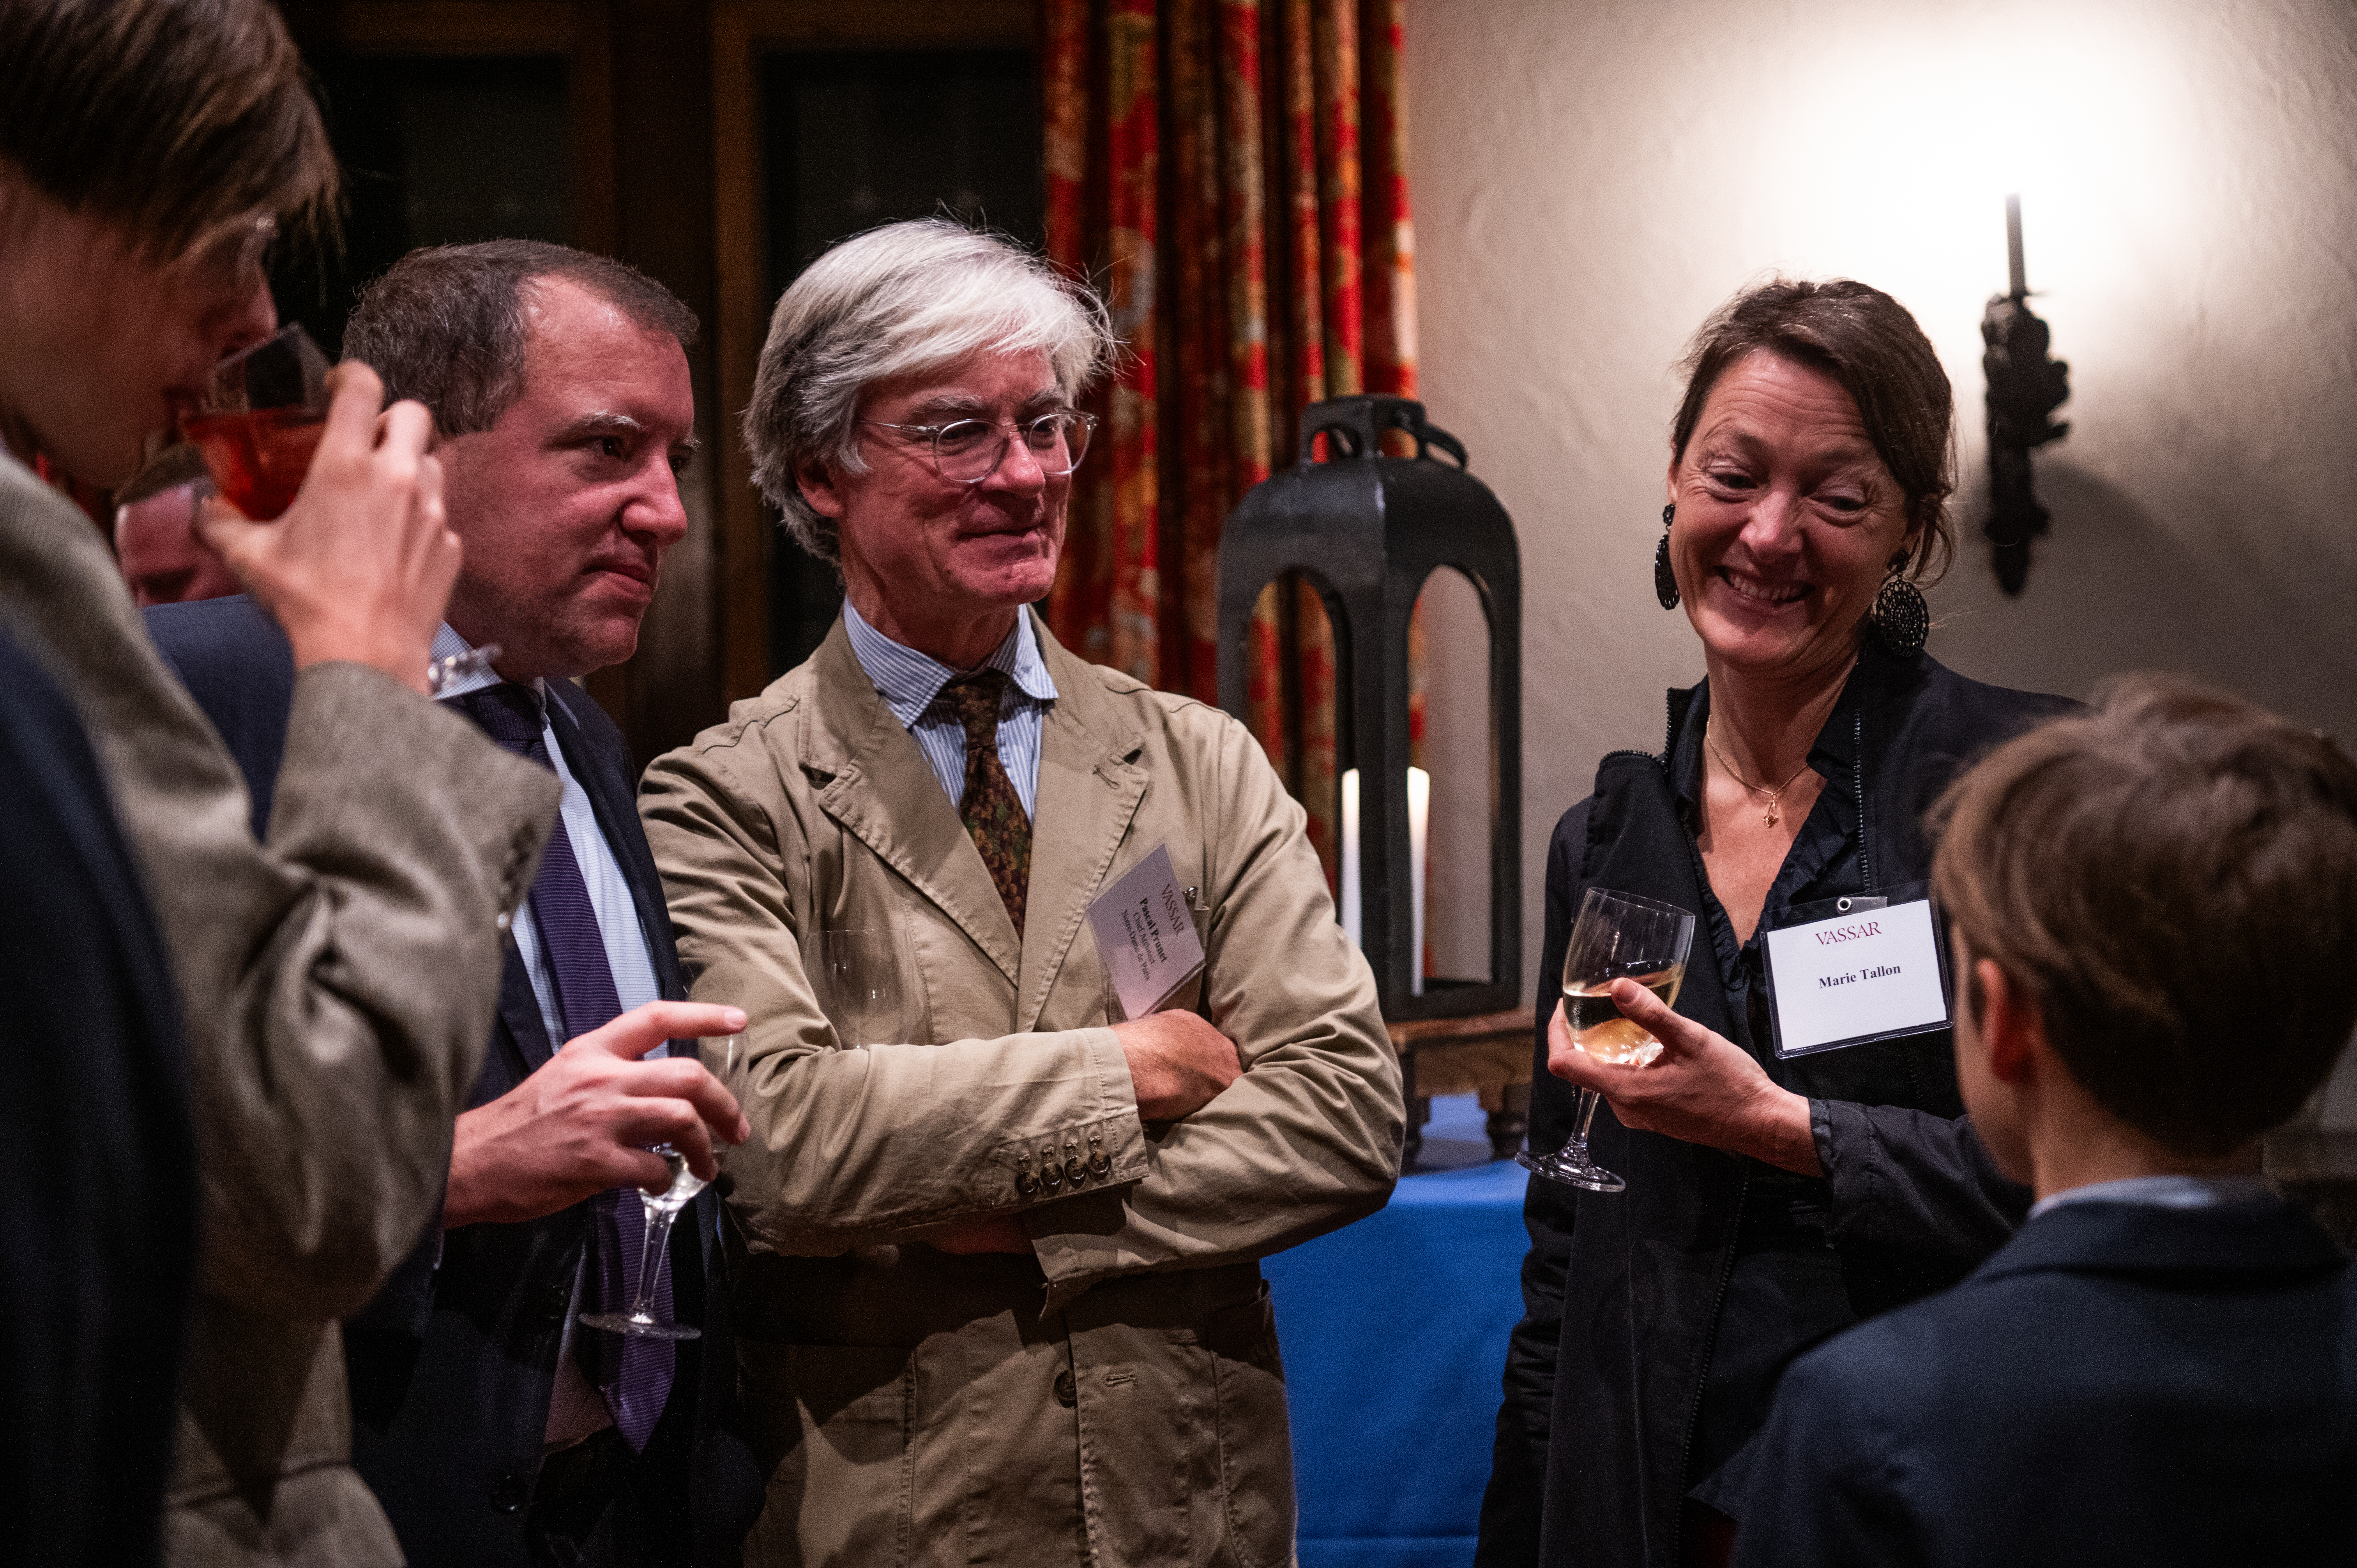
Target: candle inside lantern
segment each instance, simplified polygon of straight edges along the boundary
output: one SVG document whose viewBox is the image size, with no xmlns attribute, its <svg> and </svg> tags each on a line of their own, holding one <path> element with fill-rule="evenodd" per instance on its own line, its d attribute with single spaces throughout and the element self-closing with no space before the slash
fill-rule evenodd
<svg viewBox="0 0 2357 1568">
<path fill-rule="evenodd" d="M 2008 194 L 2006 199 L 2007 235 L 2007 248 L 2010 296 L 2018 303 L 2027 297 L 2026 276 L 2020 211 L 2020 199 L 2018 194 Z"/>
<path fill-rule="evenodd" d="M 1407 779 L 1411 886 L 1411 995 L 1422 995 L 1424 988 L 1426 868 L 1431 779 L 1426 770 L 1410 767 Z M 1340 893 L 1337 905 L 1346 934 L 1353 944 L 1363 948 L 1360 867 L 1361 858 L 1359 770 L 1346 769 L 1340 779 L 1341 811 Z"/>
</svg>

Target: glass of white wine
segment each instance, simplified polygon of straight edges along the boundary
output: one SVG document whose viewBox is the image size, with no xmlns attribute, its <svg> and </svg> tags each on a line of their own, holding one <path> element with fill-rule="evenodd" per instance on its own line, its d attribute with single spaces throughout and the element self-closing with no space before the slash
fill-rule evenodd
<svg viewBox="0 0 2357 1568">
<path fill-rule="evenodd" d="M 1647 1066 L 1661 1054 L 1661 1044 L 1641 1026 L 1622 1015 L 1609 993 L 1613 983 L 1625 977 L 1647 987 L 1667 1005 L 1674 1005 L 1682 984 L 1695 922 L 1692 912 L 1629 894 L 1591 886 L 1586 893 L 1570 935 L 1562 983 L 1566 1020 L 1576 1047 L 1602 1062 Z M 1597 1164 L 1588 1154 L 1587 1138 L 1598 1098 L 1594 1090 L 1581 1090 L 1572 1138 L 1560 1149 L 1548 1155 L 1518 1154 L 1517 1162 L 1544 1177 L 1601 1193 L 1624 1190 L 1624 1179 Z"/>
</svg>

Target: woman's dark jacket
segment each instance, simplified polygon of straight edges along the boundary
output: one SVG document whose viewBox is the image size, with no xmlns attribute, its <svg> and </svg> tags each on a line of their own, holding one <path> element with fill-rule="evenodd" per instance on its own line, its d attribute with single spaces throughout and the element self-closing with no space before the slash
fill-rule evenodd
<svg viewBox="0 0 2357 1568">
<path fill-rule="evenodd" d="M 1626 1192 L 1602 1196 L 1534 1177 L 1526 1201 L 1525 1316 L 1512 1333 L 1477 1562 L 1485 1568 L 1529 1564 L 1675 1568 L 1682 1499 L 1707 1473 L 1723 1512 L 1749 1439 L 1763 1420 L 1774 1369 L 1823 1333 L 1953 1283 L 2006 1240 L 2027 1208 L 2028 1191 L 2004 1180 L 1964 1121 L 1947 1031 L 1780 1061 L 1772 1052 L 1758 977 L 1758 938 L 1740 949 L 1705 882 L 1695 839 L 1708 682 L 1671 694 L 1665 753 L 1614 752 L 1599 764 L 1594 795 L 1564 815 L 1549 848 L 1530 1145 L 1549 1150 L 1568 1137 L 1577 1092 L 1545 1071 L 1546 1040 L 1574 911 L 1590 885 L 1645 895 L 1701 915 L 1677 1011 L 1749 1049 L 1778 1083 L 1808 1098 L 1823 1180 L 1797 1177 L 1730 1153 L 1621 1127 L 1603 1105 L 1591 1130 L 1594 1156 L 1627 1179 Z M 1894 660 L 1869 640 L 1810 757 L 1827 781 L 1767 900 L 1762 930 L 1792 907 L 1841 895 L 1889 895 L 1930 875 L 1924 811 L 1965 765 L 2071 702 L 1965 681 L 1927 657 Z M 1748 1305 L 1744 1329 L 1722 1337 L 1722 1306 L 1735 1277 Z M 1797 1330 L 1776 1326 L 1789 1296 Z M 1732 1368 L 1766 1363 L 1747 1383 Z"/>
</svg>

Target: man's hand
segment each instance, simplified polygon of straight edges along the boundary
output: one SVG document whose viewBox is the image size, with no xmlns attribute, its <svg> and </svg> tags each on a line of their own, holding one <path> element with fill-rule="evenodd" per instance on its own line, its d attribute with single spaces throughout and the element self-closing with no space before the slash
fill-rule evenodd
<svg viewBox="0 0 2357 1568">
<path fill-rule="evenodd" d="M 655 1001 L 573 1040 L 507 1095 L 457 1118 L 444 1220 L 446 1230 L 479 1222 L 517 1223 L 557 1212 L 602 1190 L 630 1186 L 659 1192 L 670 1182 L 664 1161 L 642 1146 L 668 1143 L 687 1158 L 690 1168 L 708 1181 L 718 1173 L 712 1139 L 739 1144 L 750 1135 L 749 1124 L 728 1091 L 694 1058 L 638 1059 L 666 1039 L 733 1035 L 744 1028 L 747 1016 L 737 1008 Z"/>
<path fill-rule="evenodd" d="M 334 396 L 312 465 L 292 506 L 274 522 L 253 522 L 226 507 L 212 509 L 197 523 L 202 541 L 220 553 L 289 637 L 297 669 L 330 659 L 371 664 L 423 693 L 432 640 L 459 567 L 462 545 L 445 522 L 440 465 L 426 452 L 433 436 L 433 419 L 422 404 L 404 400 L 379 415 L 382 383 L 367 365 L 349 361 L 333 371 Z"/>
<path fill-rule="evenodd" d="M 1127 1059 L 1141 1122 L 1172 1122 L 1198 1111 L 1228 1087 L 1243 1070 L 1237 1046 L 1206 1020 L 1189 1011 L 1174 1010 L 1112 1026 Z"/>
<path fill-rule="evenodd" d="M 1576 1047 L 1561 1004 L 1549 1027 L 1549 1072 L 1575 1086 L 1601 1093 L 1623 1125 L 1742 1154 L 1802 1175 L 1822 1175 L 1810 1127 L 1807 1100 L 1774 1085 L 1755 1059 L 1732 1042 L 1676 1014 L 1635 980 L 1615 981 L 1610 994 L 1622 1015 L 1652 1035 L 1663 1049 L 1651 1065 L 1614 1065 L 1598 1061 Z"/>
</svg>

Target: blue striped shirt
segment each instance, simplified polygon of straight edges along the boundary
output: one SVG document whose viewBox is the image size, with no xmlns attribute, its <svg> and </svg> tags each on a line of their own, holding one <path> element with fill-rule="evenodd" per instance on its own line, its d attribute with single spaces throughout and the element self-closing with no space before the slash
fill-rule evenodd
<svg viewBox="0 0 2357 1568">
<path fill-rule="evenodd" d="M 954 806 L 961 804 L 965 779 L 964 727 L 949 704 L 939 700 L 943 688 L 968 671 L 956 670 L 926 654 L 898 643 L 866 623 L 846 596 L 843 613 L 853 650 L 884 702 L 919 746 Z M 1036 816 L 1035 804 L 1044 714 L 1059 695 L 1042 660 L 1028 612 L 1018 611 L 1016 627 L 981 667 L 1004 671 L 1011 679 L 1002 700 L 997 742 L 998 755 L 1028 816 Z"/>
</svg>

